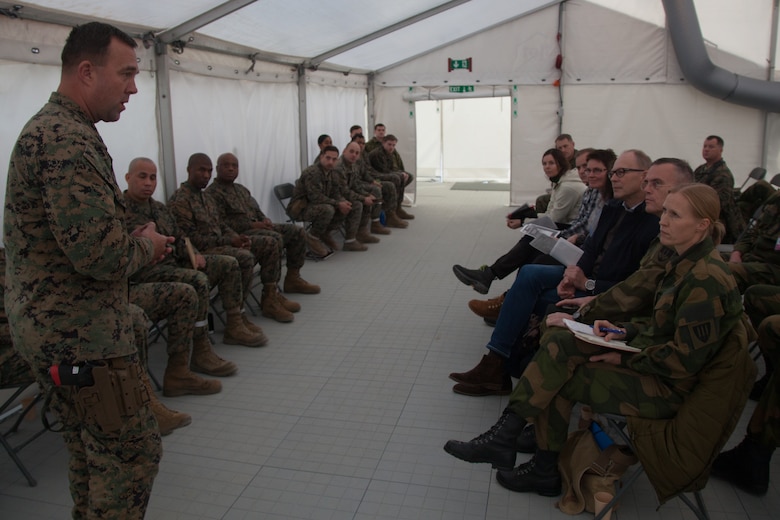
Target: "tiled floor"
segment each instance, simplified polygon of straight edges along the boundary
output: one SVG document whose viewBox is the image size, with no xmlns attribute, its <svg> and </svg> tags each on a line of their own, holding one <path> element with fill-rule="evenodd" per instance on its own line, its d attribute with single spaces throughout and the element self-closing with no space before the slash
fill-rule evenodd
<svg viewBox="0 0 780 520">
<path fill-rule="evenodd" d="M 466 308 L 466 301 L 479 295 L 453 278 L 452 263 L 476 266 L 493 260 L 517 239 L 515 234 L 502 225 L 509 194 L 502 192 L 449 191 L 447 184 L 420 183 L 414 221 L 407 230 L 397 230 L 364 253 L 339 253 L 321 263 L 308 262 L 302 271 L 305 278 L 322 286 L 322 295 L 295 297 L 304 306 L 292 324 L 280 324 L 256 317 L 272 341 L 262 349 L 217 345 L 221 355 L 240 364 L 240 374 L 224 380 L 224 391 L 214 396 L 163 399 L 169 406 L 192 414 L 193 424 L 164 438 L 164 454 L 146 517 L 152 519 L 455 519 L 568 518 L 554 507 L 555 499 L 510 492 L 498 486 L 489 467 L 464 463 L 446 454 L 441 447 L 448 438 L 468 439 L 492 426 L 506 402 L 505 398 L 470 398 L 452 393 L 447 373 L 471 368 L 479 359 L 491 331 Z M 59 436 L 50 432 L 20 453 L 39 483 L 31 489 L 5 453 L 0 453 L 0 516 L 3 520 L 68 518 L 70 505 L 66 468 L 67 456 Z M 780 463 L 775 456 L 770 493 L 762 499 L 747 495 L 715 479 L 703 492 L 713 519 L 767 519 L 780 515 Z M 616 515 L 622 519 L 673 519 L 693 517 L 677 499 L 658 510 L 655 496 L 644 476 Z M 151 353 L 153 372 L 162 374 L 165 346 L 156 344 Z M 744 431 L 744 418 L 729 444 L 739 443 Z M 493 296 L 512 282 L 508 279 L 494 284 Z M 38 424 L 24 424 L 28 431 Z"/>
</svg>

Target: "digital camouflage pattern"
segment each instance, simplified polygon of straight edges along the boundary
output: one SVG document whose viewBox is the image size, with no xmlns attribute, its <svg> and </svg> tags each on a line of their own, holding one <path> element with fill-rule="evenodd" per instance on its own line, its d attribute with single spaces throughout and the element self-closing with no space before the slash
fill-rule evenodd
<svg viewBox="0 0 780 520">
<path fill-rule="evenodd" d="M 225 254 L 236 257 L 242 269 L 242 278 L 244 282 L 244 300 L 248 297 L 252 281 L 252 272 L 246 270 L 246 256 L 236 252 L 242 249 L 231 246 L 232 240 L 240 235 L 219 218 L 219 210 L 215 201 L 209 194 L 195 187 L 188 182 L 183 182 L 167 203 L 175 218 L 181 232 L 201 251 L 213 254 Z M 274 237 L 264 236 L 252 236 L 250 253 L 260 266 L 260 278 L 264 284 L 276 284 L 281 278 L 281 268 L 282 241 Z"/>
<path fill-rule="evenodd" d="M 75 102 L 55 92 L 44 107 L 25 126 L 12 151 L 7 184 L 4 225 L 7 268 L 5 304 L 14 347 L 31 366 L 44 392 L 52 391 L 52 410 L 63 422 L 65 442 L 70 453 L 70 482 L 74 518 L 143 518 L 161 455 L 161 441 L 157 424 L 148 404 L 140 406 L 135 416 L 127 417 L 120 432 L 104 433 L 98 425 L 77 419 L 71 387 L 54 387 L 47 371 L 51 365 L 124 358 L 129 364 L 138 364 L 128 300 L 127 277 L 152 260 L 152 241 L 128 236 L 124 218 L 122 195 L 116 183 L 110 155 L 93 123 Z"/>
<path fill-rule="evenodd" d="M 733 248 L 742 254 L 742 263 L 729 262 L 729 266 L 742 292 L 746 290 L 750 285 L 761 284 L 780 285 L 780 250 L 778 246 L 780 238 L 780 191 L 776 191 L 766 202 L 759 216 L 751 227 L 745 231 Z"/>
<path fill-rule="evenodd" d="M 353 202 L 361 202 L 370 195 L 374 196 L 376 200 L 381 200 L 382 195 L 380 186 L 372 179 L 366 170 L 360 168 L 357 160 L 351 164 L 345 161 L 343 155 L 337 161 L 334 171 L 338 176 L 339 181 L 342 185 L 342 191 L 348 194 L 347 199 Z M 371 205 L 370 211 L 362 211 L 361 227 L 367 223 L 371 218 L 378 219 L 382 208 L 381 203 Z"/>
<path fill-rule="evenodd" d="M 780 446 L 780 380 L 778 376 L 777 368 L 780 364 L 780 286 L 764 285 L 751 286 L 745 293 L 744 298 L 745 310 L 758 332 L 758 344 L 764 357 L 775 369 L 750 419 L 748 426 L 748 434 L 755 438 L 763 445 L 775 447 Z"/>
<path fill-rule="evenodd" d="M 577 340 L 566 329 L 549 328 L 542 337 L 539 350 L 519 381 L 510 398 L 509 406 L 522 417 L 534 417 L 538 426 L 537 433 L 540 448 L 559 451 L 566 439 L 571 408 L 576 401 L 588 404 L 597 412 L 630 415 L 651 418 L 670 418 L 699 379 L 696 375 L 716 354 L 730 331 L 740 319 L 742 314 L 740 295 L 726 265 L 720 258 L 711 241 L 707 239 L 670 261 L 657 287 L 651 317 L 635 319 L 626 325 L 630 345 L 640 348 L 643 352 L 622 354 L 622 366 L 588 362 L 588 357 L 605 350 Z"/>
<path fill-rule="evenodd" d="M 154 283 L 134 283 L 130 285 L 130 302 L 141 308 L 152 322 L 167 321 L 168 336 L 167 345 L 167 352 L 169 356 L 182 352 L 189 353 L 191 349 L 195 322 L 198 309 L 198 297 L 194 287 L 186 283 L 176 282 L 158 282 Z"/>
<path fill-rule="evenodd" d="M 285 253 L 287 266 L 300 269 L 304 265 L 306 250 L 306 232 L 302 227 L 287 223 L 274 223 L 271 230 L 253 228 L 253 223 L 262 221 L 267 218 L 260 208 L 258 203 L 246 187 L 237 183 L 225 183 L 216 178 L 213 183 L 207 187 L 206 192 L 211 195 L 217 204 L 221 220 L 227 223 L 236 232 L 248 235 L 255 235 L 271 237 L 282 242 Z"/>
<path fill-rule="evenodd" d="M 397 194 L 398 206 L 403 203 L 404 190 L 413 180 L 413 176 L 407 172 L 408 177 L 404 183 L 401 173 L 405 172 L 400 156 L 396 149 L 392 154 L 388 154 L 381 145 L 379 148 L 374 149 L 368 153 L 367 158 L 369 163 L 375 171 L 386 176 L 391 175 L 396 178 L 395 185 Z M 365 148 L 363 153 L 367 153 Z"/>
<path fill-rule="evenodd" d="M 746 223 L 738 206 L 734 192 L 734 177 L 723 159 L 708 167 L 706 163 L 696 168 L 694 172 L 695 182 L 708 185 L 715 189 L 719 196 L 721 209 L 720 218 L 726 229 L 726 233 L 723 243 L 734 243 L 745 229 Z"/>
<path fill-rule="evenodd" d="M 131 282 L 140 283 L 167 282 L 181 282 L 191 285 L 197 293 L 197 305 L 196 322 L 206 321 L 207 317 L 211 287 L 218 287 L 224 309 L 234 309 L 242 306 L 243 298 L 242 274 L 238 261 L 230 255 L 207 254 L 203 255 L 206 265 L 202 272 L 192 268 L 192 263 L 184 243 L 185 236 L 180 231 L 173 215 L 165 205 L 152 199 L 140 202 L 125 196 L 125 201 L 127 208 L 126 218 L 129 229 L 134 229 L 148 222 L 155 222 L 158 232 L 175 238 L 173 253 L 157 264 L 144 268 L 131 277 Z M 193 245 L 194 251 L 198 253 L 197 248 Z"/>
<path fill-rule="evenodd" d="M 380 173 L 372 168 L 367 158 L 368 154 L 364 149 L 359 156 L 356 162 L 358 168 L 361 172 L 361 177 L 365 178 L 369 178 L 375 182 L 380 183 L 381 187 L 382 198 L 384 208 L 391 211 L 398 207 L 398 191 L 403 189 L 403 185 L 402 178 L 396 174 L 391 173 L 385 174 Z"/>
<path fill-rule="evenodd" d="M 12 385 L 29 384 L 34 381 L 34 376 L 28 363 L 15 350 L 11 339 L 7 316 L 5 312 L 4 302 L 5 282 L 5 250 L 0 247 L 0 385 Z"/>
<path fill-rule="evenodd" d="M 306 168 L 296 182 L 290 205 L 300 200 L 305 206 L 299 218 L 312 223 L 310 231 L 312 235 L 321 239 L 332 230 L 336 229 L 343 224 L 345 228 L 345 236 L 353 239 L 357 232 L 362 214 L 362 204 L 353 202 L 352 210 L 346 215 L 341 214 L 336 207 L 338 203 L 348 199 L 335 171 L 326 171 L 318 164 Z"/>
</svg>

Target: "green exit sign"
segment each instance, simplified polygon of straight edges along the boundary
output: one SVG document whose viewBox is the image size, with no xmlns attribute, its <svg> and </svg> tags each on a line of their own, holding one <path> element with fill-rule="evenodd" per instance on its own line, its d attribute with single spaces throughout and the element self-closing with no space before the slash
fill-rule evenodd
<svg viewBox="0 0 780 520">
<path fill-rule="evenodd" d="M 472 58 L 471 57 L 464 59 L 456 59 L 448 58 L 448 72 L 452 72 L 453 70 L 464 69 L 470 72 L 472 71 Z"/>
<path fill-rule="evenodd" d="M 449 92 L 452 93 L 467 93 L 474 92 L 474 86 L 470 85 L 466 86 L 450 86 L 449 88 Z"/>
</svg>

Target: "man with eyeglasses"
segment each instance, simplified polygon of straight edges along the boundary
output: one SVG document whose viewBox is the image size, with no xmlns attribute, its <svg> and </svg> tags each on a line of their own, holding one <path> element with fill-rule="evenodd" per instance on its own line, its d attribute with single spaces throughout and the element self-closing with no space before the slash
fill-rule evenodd
<svg viewBox="0 0 780 520">
<path fill-rule="evenodd" d="M 726 234 L 723 239 L 723 243 L 734 243 L 744 230 L 746 225 L 735 199 L 734 188 L 734 177 L 722 157 L 724 141 L 720 136 L 710 135 L 704 141 L 702 153 L 705 163 L 696 168 L 694 172 L 695 182 L 709 185 L 717 191 L 721 205 L 720 219 L 726 228 Z"/>
<path fill-rule="evenodd" d="M 450 374 L 450 378 L 457 382 L 452 391 L 466 395 L 507 395 L 511 390 L 511 378 L 506 369 L 507 362 L 516 346 L 517 340 L 525 330 L 532 314 L 544 315 L 547 307 L 563 298 L 598 294 L 626 278 L 635 271 L 652 240 L 658 235 L 658 217 L 645 212 L 644 194 L 641 187 L 644 175 L 651 162 L 648 156 L 639 150 L 627 150 L 617 158 L 610 173 L 615 199 L 605 205 L 595 231 L 585 242 L 582 256 L 576 265 L 566 267 L 551 265 L 526 265 L 521 268 L 514 283 L 506 295 L 491 338 L 486 347 L 488 351 L 477 366 L 468 372 Z"/>
</svg>

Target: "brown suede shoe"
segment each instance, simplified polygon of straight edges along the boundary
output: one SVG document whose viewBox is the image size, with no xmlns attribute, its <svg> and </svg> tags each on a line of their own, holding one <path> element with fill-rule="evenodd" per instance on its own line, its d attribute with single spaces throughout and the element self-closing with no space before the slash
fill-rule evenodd
<svg viewBox="0 0 780 520">
<path fill-rule="evenodd" d="M 480 317 L 497 321 L 506 293 L 504 293 L 498 297 L 486 300 L 471 300 L 468 304 L 470 310 Z"/>
</svg>

